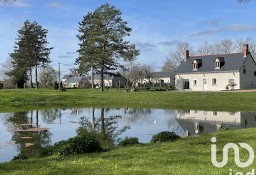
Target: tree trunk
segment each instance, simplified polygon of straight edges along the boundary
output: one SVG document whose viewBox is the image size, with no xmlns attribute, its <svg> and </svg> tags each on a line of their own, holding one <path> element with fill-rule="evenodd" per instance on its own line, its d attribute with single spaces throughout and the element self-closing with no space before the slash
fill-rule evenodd
<svg viewBox="0 0 256 175">
<path fill-rule="evenodd" d="M 36 114 L 36 128 L 40 127 L 39 126 L 39 120 L 38 122 L 39 118 L 39 111 L 37 109 Z"/>
<path fill-rule="evenodd" d="M 30 73 L 30 88 L 33 88 L 32 75 L 32 69 L 31 67 L 29 71 Z"/>
<path fill-rule="evenodd" d="M 95 130 L 95 108 L 93 108 L 92 111 L 92 129 Z"/>
<path fill-rule="evenodd" d="M 92 64 L 91 69 L 91 77 L 92 89 L 94 88 L 94 66 Z"/>
<path fill-rule="evenodd" d="M 38 89 L 38 83 L 37 70 L 37 64 L 35 67 L 35 77 L 36 89 Z"/>
<path fill-rule="evenodd" d="M 101 91 L 104 91 L 104 67 L 102 65 L 101 70 Z"/>
<path fill-rule="evenodd" d="M 106 132 L 105 129 L 105 119 L 104 112 L 104 108 L 102 108 L 101 111 L 101 131 L 104 136 Z"/>
</svg>

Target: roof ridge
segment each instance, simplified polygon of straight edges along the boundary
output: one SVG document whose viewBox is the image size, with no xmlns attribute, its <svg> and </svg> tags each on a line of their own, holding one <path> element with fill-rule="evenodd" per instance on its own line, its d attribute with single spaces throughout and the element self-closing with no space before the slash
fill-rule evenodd
<svg viewBox="0 0 256 175">
<path fill-rule="evenodd" d="M 197 57 L 208 56 L 212 56 L 225 55 L 238 54 L 244 54 L 241 52 L 236 52 L 234 53 L 224 53 L 216 54 L 212 54 L 198 55 L 193 55 L 189 57 Z"/>
</svg>

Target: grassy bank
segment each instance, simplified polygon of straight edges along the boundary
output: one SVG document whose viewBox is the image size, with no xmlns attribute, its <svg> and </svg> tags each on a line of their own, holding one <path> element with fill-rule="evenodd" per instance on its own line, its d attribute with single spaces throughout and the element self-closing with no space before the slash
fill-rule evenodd
<svg viewBox="0 0 256 175">
<path fill-rule="evenodd" d="M 20 89 L 22 90 L 15 89 L 13 90 L 0 90 L 0 111 L 10 111 L 25 110 L 45 108 L 74 107 L 123 107 L 146 108 L 191 109 L 230 111 L 256 111 L 256 92 L 188 92 L 166 91 L 151 91 L 127 92 L 120 90 L 112 90 L 101 92 L 97 89 L 92 90 L 90 89 L 72 89 L 65 92 L 61 92 L 50 89 Z"/>
<path fill-rule="evenodd" d="M 217 149 L 222 150 L 225 144 L 231 142 L 235 143 L 244 142 L 250 145 L 255 151 L 256 149 L 255 135 L 256 129 L 246 129 L 242 130 L 225 131 L 198 137 L 182 139 L 172 143 L 149 144 L 144 146 L 136 146 L 116 149 L 109 152 L 85 155 L 64 157 L 63 159 L 57 156 L 53 157 L 6 163 L 0 165 L 1 174 L 10 174 L 14 175 L 23 174 L 29 175 L 52 174 L 79 175 L 82 174 L 99 175 L 97 174 L 107 175 L 120 174 L 124 175 L 128 174 L 137 175 L 168 175 L 166 174 L 177 175 L 206 174 L 222 175 L 227 173 L 228 175 L 230 167 L 235 172 L 239 171 L 244 173 L 250 171 L 256 167 L 256 161 L 250 166 L 246 168 L 239 168 L 235 165 L 233 152 L 230 151 L 228 164 L 223 168 L 217 168 L 212 165 L 211 160 L 211 137 L 215 136 L 217 139 Z M 244 162 L 248 160 L 248 152 L 240 147 L 240 153 L 241 161 Z M 218 154 L 218 160 L 222 161 L 222 154 Z"/>
</svg>

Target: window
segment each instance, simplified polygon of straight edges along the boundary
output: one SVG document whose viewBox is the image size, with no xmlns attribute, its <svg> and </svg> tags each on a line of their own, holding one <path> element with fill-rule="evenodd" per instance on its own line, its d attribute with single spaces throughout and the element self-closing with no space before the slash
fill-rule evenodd
<svg viewBox="0 0 256 175">
<path fill-rule="evenodd" d="M 214 65 L 215 65 L 215 69 L 220 69 L 220 60 L 218 59 L 216 59 Z"/>
<path fill-rule="evenodd" d="M 212 85 L 216 85 L 217 84 L 217 80 L 218 79 L 214 78 L 212 80 Z"/>
<path fill-rule="evenodd" d="M 247 66 L 243 65 L 243 74 L 246 74 L 246 67 Z"/>
<path fill-rule="evenodd" d="M 216 117 L 217 113 L 216 110 L 215 112 L 214 110 L 213 115 L 215 115 Z"/>
<path fill-rule="evenodd" d="M 198 85 L 197 82 L 197 80 L 194 80 L 194 84 L 195 86 Z"/>
<path fill-rule="evenodd" d="M 256 76 L 256 71 L 254 71 L 254 76 Z"/>
<path fill-rule="evenodd" d="M 198 70 L 198 64 L 196 60 L 194 60 L 192 66 L 193 66 L 193 70 Z"/>
</svg>

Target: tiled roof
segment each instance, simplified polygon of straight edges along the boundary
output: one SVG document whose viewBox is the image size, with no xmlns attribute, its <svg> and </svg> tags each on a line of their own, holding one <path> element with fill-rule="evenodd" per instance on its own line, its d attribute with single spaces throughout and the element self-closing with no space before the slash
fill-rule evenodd
<svg viewBox="0 0 256 175">
<path fill-rule="evenodd" d="M 187 60 L 182 62 L 178 68 L 176 72 L 177 74 L 188 73 L 205 72 L 209 72 L 228 71 L 239 71 L 242 65 L 245 60 L 244 56 L 243 58 L 243 53 L 234 53 L 230 54 L 221 54 L 215 55 L 195 56 L 190 56 Z M 220 69 L 215 69 L 214 64 L 214 62 L 216 58 L 218 58 L 225 62 L 223 66 L 222 65 Z M 192 64 L 195 59 L 197 60 L 200 59 L 202 60 L 202 65 L 197 69 L 199 70 L 193 70 L 192 65 Z"/>
</svg>

